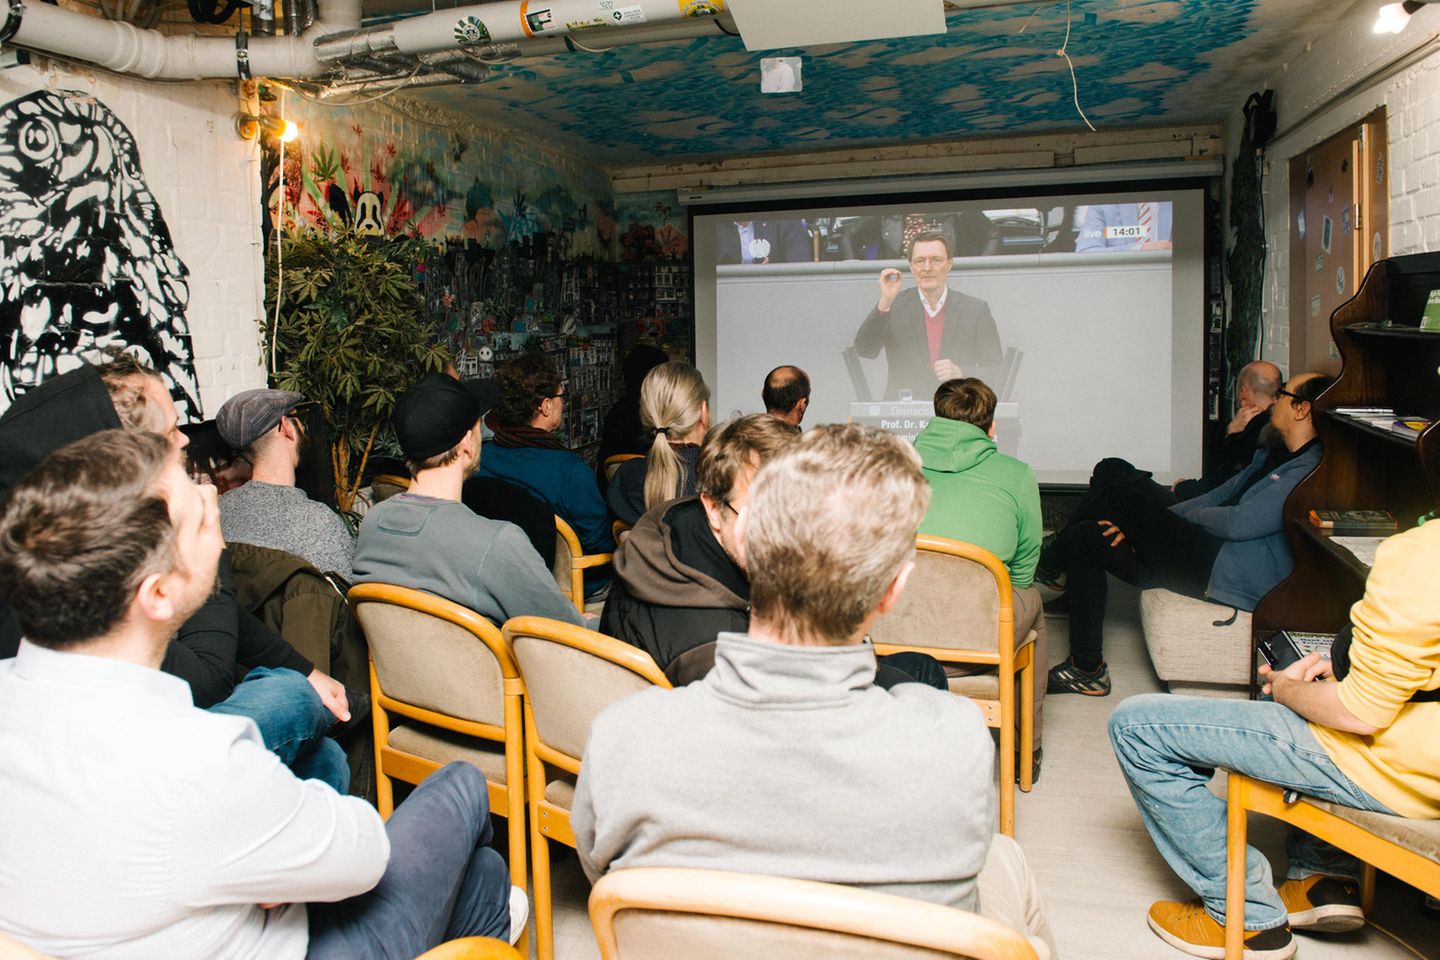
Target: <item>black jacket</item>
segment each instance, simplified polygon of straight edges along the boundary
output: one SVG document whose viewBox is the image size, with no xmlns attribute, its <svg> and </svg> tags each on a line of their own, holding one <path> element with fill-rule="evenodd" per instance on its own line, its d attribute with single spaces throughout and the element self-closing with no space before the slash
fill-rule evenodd
<svg viewBox="0 0 1440 960">
<path fill-rule="evenodd" d="M 666 503 L 643 515 L 615 554 L 612 586 L 602 614 L 600 631 L 646 650 L 663 670 L 686 651 L 713 642 L 720 631 L 747 631 L 749 620 L 749 590 L 745 572 L 727 555 L 710 530 L 699 498 L 691 497 Z"/>
<path fill-rule="evenodd" d="M 238 608 L 228 558 L 222 555 L 217 590 L 200 610 L 183 625 L 168 650 L 160 668 L 190 683 L 195 704 L 203 709 L 228 697 L 240 677 L 252 667 L 287 667 L 307 675 L 314 667 L 288 644 L 249 613 Z M 0 506 L 8 499 L 10 490 L 51 452 L 68 443 L 100 431 L 121 427 L 108 392 L 93 366 L 83 366 L 76 370 L 50 379 L 20 397 L 0 418 Z M 0 658 L 15 656 L 21 635 L 21 627 L 10 608 L 0 603 Z"/>
</svg>

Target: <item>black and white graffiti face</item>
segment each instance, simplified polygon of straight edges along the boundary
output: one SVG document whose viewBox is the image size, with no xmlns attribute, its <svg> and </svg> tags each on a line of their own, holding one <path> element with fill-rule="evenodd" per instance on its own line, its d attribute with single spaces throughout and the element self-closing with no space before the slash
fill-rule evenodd
<svg viewBox="0 0 1440 960">
<path fill-rule="evenodd" d="M 41 91 L 0 105 L 0 388 L 0 411 L 25 390 L 88 359 L 96 360 L 104 347 L 122 348 L 153 366 L 168 383 L 183 422 L 201 416 L 190 337 L 184 313 L 188 300 L 187 269 L 176 255 L 166 223 L 142 175 L 137 148 L 129 131 L 102 103 L 76 91 Z"/>
</svg>

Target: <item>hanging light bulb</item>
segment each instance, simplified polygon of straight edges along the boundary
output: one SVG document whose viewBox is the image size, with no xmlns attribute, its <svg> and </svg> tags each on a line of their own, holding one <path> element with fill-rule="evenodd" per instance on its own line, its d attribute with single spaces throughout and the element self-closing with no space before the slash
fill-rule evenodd
<svg viewBox="0 0 1440 960">
<path fill-rule="evenodd" d="M 235 128 L 238 135 L 245 140 L 253 139 L 262 132 L 272 135 L 283 143 L 290 143 L 299 136 L 299 128 L 294 122 L 273 116 L 257 116 L 246 113 L 238 113 L 235 118 Z"/>
<path fill-rule="evenodd" d="M 1376 21 L 1373 27 L 1373 32 L 1377 34 L 1397 34 L 1404 30 L 1408 23 L 1412 14 L 1420 9 L 1427 0 L 1402 0 L 1404 1 L 1387 4 L 1379 9 Z"/>
</svg>

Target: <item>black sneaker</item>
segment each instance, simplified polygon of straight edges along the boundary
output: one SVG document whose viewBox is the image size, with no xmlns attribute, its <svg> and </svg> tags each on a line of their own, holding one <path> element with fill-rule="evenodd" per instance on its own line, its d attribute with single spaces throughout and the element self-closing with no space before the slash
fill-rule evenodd
<svg viewBox="0 0 1440 960">
<path fill-rule="evenodd" d="M 1108 696 L 1111 691 L 1111 681 L 1106 664 L 1102 662 L 1094 671 L 1087 671 L 1080 668 L 1073 662 L 1073 656 L 1049 669 L 1047 687 L 1047 694 L 1060 694 L 1073 693 L 1098 697 Z"/>
<path fill-rule="evenodd" d="M 1277 889 L 1286 907 L 1291 929 L 1325 933 L 1344 933 L 1359 929 L 1366 924 L 1358 884 L 1349 879 L 1322 875 L 1313 875 L 1300 880 L 1286 880 Z"/>
<path fill-rule="evenodd" d="M 1040 777 L 1043 755 L 1043 748 L 1037 745 L 1033 750 L 1032 775 L 1032 785 L 1037 784 Z M 1018 785 L 1021 781 L 1021 773 L 1023 758 L 1018 748 L 1015 755 L 1015 767 L 1014 782 Z"/>
</svg>

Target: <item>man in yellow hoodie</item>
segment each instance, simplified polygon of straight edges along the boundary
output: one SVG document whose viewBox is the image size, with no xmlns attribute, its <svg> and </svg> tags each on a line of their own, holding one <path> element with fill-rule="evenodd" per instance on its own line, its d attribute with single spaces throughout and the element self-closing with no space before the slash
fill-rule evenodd
<svg viewBox="0 0 1440 960">
<path fill-rule="evenodd" d="M 1172 868 L 1201 898 L 1187 903 L 1158 902 L 1150 908 L 1149 925 L 1166 942 L 1193 956 L 1220 956 L 1225 913 L 1226 802 L 1206 787 L 1216 767 L 1237 771 L 1315 797 L 1351 807 L 1414 818 L 1440 819 L 1440 670 L 1440 522 L 1432 522 L 1386 540 L 1379 549 L 1362 599 L 1352 607 L 1348 672 L 1336 683 L 1331 662 L 1313 654 L 1277 673 L 1261 667 L 1274 702 L 1217 700 L 1155 695 L 1130 698 L 1112 714 L 1109 736 L 1151 837 Z M 1274 890 L 1268 861 L 1255 849 L 1247 849 L 1245 957 L 1255 960 L 1285 960 L 1297 950 L 1290 931 L 1342 932 L 1363 926 L 1353 858 L 1292 828 L 1287 838 L 1290 865 L 1286 882 Z"/>
</svg>

